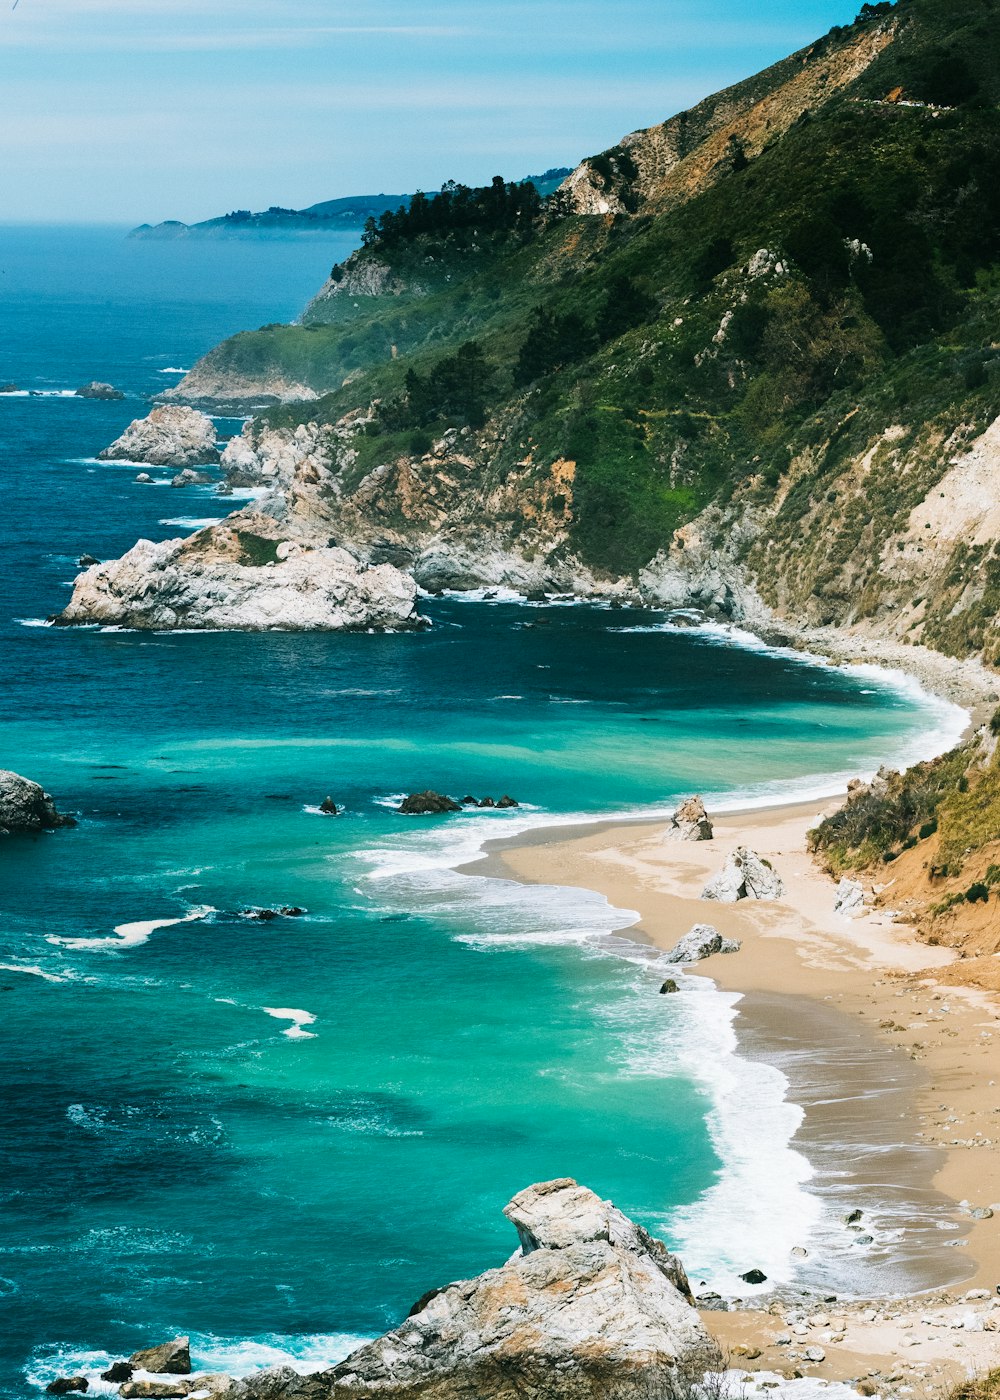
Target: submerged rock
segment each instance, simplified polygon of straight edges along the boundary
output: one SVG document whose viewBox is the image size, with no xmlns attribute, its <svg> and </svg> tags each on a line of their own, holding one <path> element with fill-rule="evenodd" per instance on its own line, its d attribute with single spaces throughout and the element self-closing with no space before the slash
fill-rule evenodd
<svg viewBox="0 0 1000 1400">
<path fill-rule="evenodd" d="M 663 1245 L 610 1204 L 569 1178 L 534 1185 L 516 1195 L 503 1212 L 516 1228 L 521 1248 L 501 1267 L 427 1293 L 399 1328 L 364 1346 L 333 1369 L 304 1378 L 286 1370 L 262 1373 L 209 1389 L 230 1400 L 425 1400 L 687 1400 L 694 1380 L 722 1364 L 719 1349 L 698 1317 L 682 1265 Z"/>
<path fill-rule="evenodd" d="M 700 795 L 694 795 L 680 804 L 673 814 L 668 834 L 675 839 L 690 841 L 712 840 L 713 836 L 713 828 L 706 811 L 703 800 Z"/>
<path fill-rule="evenodd" d="M 771 865 L 750 848 L 739 847 L 726 858 L 724 869 L 706 885 L 701 898 L 726 903 L 733 903 L 746 898 L 765 900 L 780 898 L 784 892 L 784 885 Z"/>
<path fill-rule="evenodd" d="M 52 798 L 40 785 L 9 770 L 0 770 L 0 835 L 35 832 L 62 827 L 76 826 L 75 818 L 58 813 Z"/>
<path fill-rule="evenodd" d="M 116 401 L 125 399 L 125 394 L 110 384 L 98 381 L 93 381 L 75 390 L 75 395 L 85 399 L 111 401 Z"/>
<path fill-rule="evenodd" d="M 186 1375 L 191 1374 L 190 1340 L 188 1336 L 182 1336 L 154 1347 L 138 1351 L 129 1358 L 129 1363 L 134 1369 L 147 1371 L 155 1374 Z"/>
<path fill-rule="evenodd" d="M 123 558 L 92 567 L 76 579 L 70 604 L 54 619 L 58 625 L 97 623 L 148 630 L 197 629 L 318 631 L 322 630 L 405 630 L 425 625 L 416 608 L 416 587 L 413 580 L 388 565 L 365 568 L 343 549 L 307 548 L 219 526 L 199 531 L 190 537 L 157 543 L 141 539 Z"/>
<path fill-rule="evenodd" d="M 451 798 L 431 790 L 409 795 L 403 799 L 398 809 L 399 813 L 409 815 L 439 814 L 461 811 L 461 806 Z"/>
<path fill-rule="evenodd" d="M 667 963 L 692 963 L 720 953 L 734 953 L 740 951 L 741 943 L 737 940 L 728 939 L 712 926 L 705 924 L 696 924 L 661 960 Z"/>
<path fill-rule="evenodd" d="M 154 465 L 183 468 L 201 464 L 215 464 L 220 460 L 214 423 L 207 415 L 191 408 L 173 405 L 153 409 L 146 418 L 134 420 L 118 439 L 98 454 L 101 460 L 126 460 L 147 462 Z"/>
</svg>

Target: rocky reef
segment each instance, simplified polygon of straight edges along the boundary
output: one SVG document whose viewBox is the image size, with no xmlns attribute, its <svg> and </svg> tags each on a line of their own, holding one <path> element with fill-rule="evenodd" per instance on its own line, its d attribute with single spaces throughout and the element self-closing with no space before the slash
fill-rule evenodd
<svg viewBox="0 0 1000 1400">
<path fill-rule="evenodd" d="M 33 833 L 77 824 L 73 818 L 59 813 L 51 796 L 40 785 L 9 770 L 0 770 L 0 836 L 18 833 Z"/>
<path fill-rule="evenodd" d="M 76 579 L 72 598 L 65 610 L 53 619 L 58 625 L 104 624 L 147 630 L 192 629 L 265 630 L 405 630 L 424 625 L 416 609 L 416 588 L 411 578 L 389 564 L 367 567 L 341 548 L 310 548 L 291 540 L 258 535 L 249 530 L 217 529 L 159 543 L 141 539 L 124 557 L 91 567 Z"/>
<path fill-rule="evenodd" d="M 696 1379 L 721 1366 L 721 1353 L 696 1312 L 683 1266 L 664 1246 L 608 1202 L 570 1178 L 535 1184 L 515 1196 L 503 1211 L 517 1231 L 520 1247 L 503 1267 L 433 1290 L 418 1301 L 402 1325 L 359 1349 L 331 1369 L 304 1377 L 287 1368 L 259 1373 L 243 1379 L 201 1375 L 172 1389 L 174 1394 L 196 1391 L 221 1400 L 404 1400 L 590 1400 L 684 1400 Z"/>
<path fill-rule="evenodd" d="M 189 407 L 169 405 L 155 408 L 146 418 L 134 420 L 119 438 L 98 454 L 101 460 L 139 461 L 155 465 L 182 468 L 219 462 L 215 425 L 207 415 Z"/>
</svg>

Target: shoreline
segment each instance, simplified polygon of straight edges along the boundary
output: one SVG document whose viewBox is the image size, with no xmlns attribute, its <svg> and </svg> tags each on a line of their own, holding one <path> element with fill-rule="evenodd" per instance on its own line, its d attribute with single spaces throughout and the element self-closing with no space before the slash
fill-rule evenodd
<svg viewBox="0 0 1000 1400">
<path fill-rule="evenodd" d="M 681 977 L 709 978 L 720 990 L 737 994 L 738 1054 L 778 1067 L 788 1082 L 787 1096 L 805 1115 L 789 1146 L 804 1155 L 815 1173 L 804 1189 L 821 1197 L 826 1221 L 809 1244 L 800 1282 L 734 1300 L 728 1311 L 707 1311 L 704 1318 L 743 1365 L 782 1371 L 791 1359 L 783 1323 L 802 1327 L 806 1315 L 835 1302 L 844 1335 L 823 1330 L 824 1362 L 798 1362 L 806 1371 L 832 1380 L 861 1375 L 895 1361 L 903 1379 L 951 1379 L 988 1364 L 996 1349 L 985 1337 L 955 1340 L 954 1329 L 913 1342 L 910 1332 L 933 1309 L 954 1309 L 970 1291 L 982 1295 L 972 1306 L 988 1310 L 1000 1275 L 1000 1219 L 972 1219 L 971 1209 L 1000 1207 L 1000 1166 L 989 1149 L 1000 1134 L 1000 1090 L 989 1078 L 991 1048 L 1000 1034 L 1000 1004 L 983 992 L 940 983 L 935 975 L 956 960 L 952 951 L 923 944 L 887 910 L 871 910 L 852 920 L 834 913 L 835 884 L 806 851 L 805 832 L 839 801 L 775 803 L 716 815 L 714 840 L 690 844 L 665 838 L 666 821 L 632 818 L 539 828 L 484 843 L 480 857 L 458 868 L 465 874 L 598 892 L 616 909 L 636 911 L 640 918 L 615 936 L 667 951 L 695 922 L 707 922 L 743 942 L 740 952 L 686 967 Z M 774 863 L 787 888 L 781 901 L 726 905 L 700 900 L 700 889 L 738 843 L 751 846 Z M 840 1218 L 856 1208 L 864 1211 L 855 1235 L 875 1241 L 858 1247 L 859 1270 L 842 1268 L 854 1255 L 835 1247 L 848 1228 Z M 899 1362 L 900 1348 L 913 1344 L 912 1361 Z M 993 1316 L 974 1325 L 993 1329 Z"/>
</svg>

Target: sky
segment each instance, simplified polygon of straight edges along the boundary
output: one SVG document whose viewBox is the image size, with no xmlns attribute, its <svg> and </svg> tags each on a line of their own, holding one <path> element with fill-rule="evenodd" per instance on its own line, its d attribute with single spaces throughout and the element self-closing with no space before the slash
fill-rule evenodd
<svg viewBox="0 0 1000 1400">
<path fill-rule="evenodd" d="M 498 174 L 518 179 L 605 149 L 631 130 L 657 123 L 709 94 L 768 65 L 856 14 L 862 0 L 16 0 L 0 0 L 0 221 L 152 222 L 175 217 L 191 223 L 238 207 L 299 206 L 351 194 L 437 189 L 449 177 L 475 184 Z"/>
</svg>

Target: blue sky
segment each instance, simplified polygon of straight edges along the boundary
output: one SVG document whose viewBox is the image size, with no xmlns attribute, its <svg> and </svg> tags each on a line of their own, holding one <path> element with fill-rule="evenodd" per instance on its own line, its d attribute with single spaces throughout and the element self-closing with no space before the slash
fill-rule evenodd
<svg viewBox="0 0 1000 1400">
<path fill-rule="evenodd" d="M 300 206 L 339 195 L 433 189 L 452 176 L 475 184 L 497 173 L 518 178 L 608 147 L 630 130 L 655 123 L 853 18 L 862 0 L 424 0 L 17 0 L 0 0 L 0 220 L 156 221 L 170 216 L 192 221 L 237 207 Z"/>
</svg>

